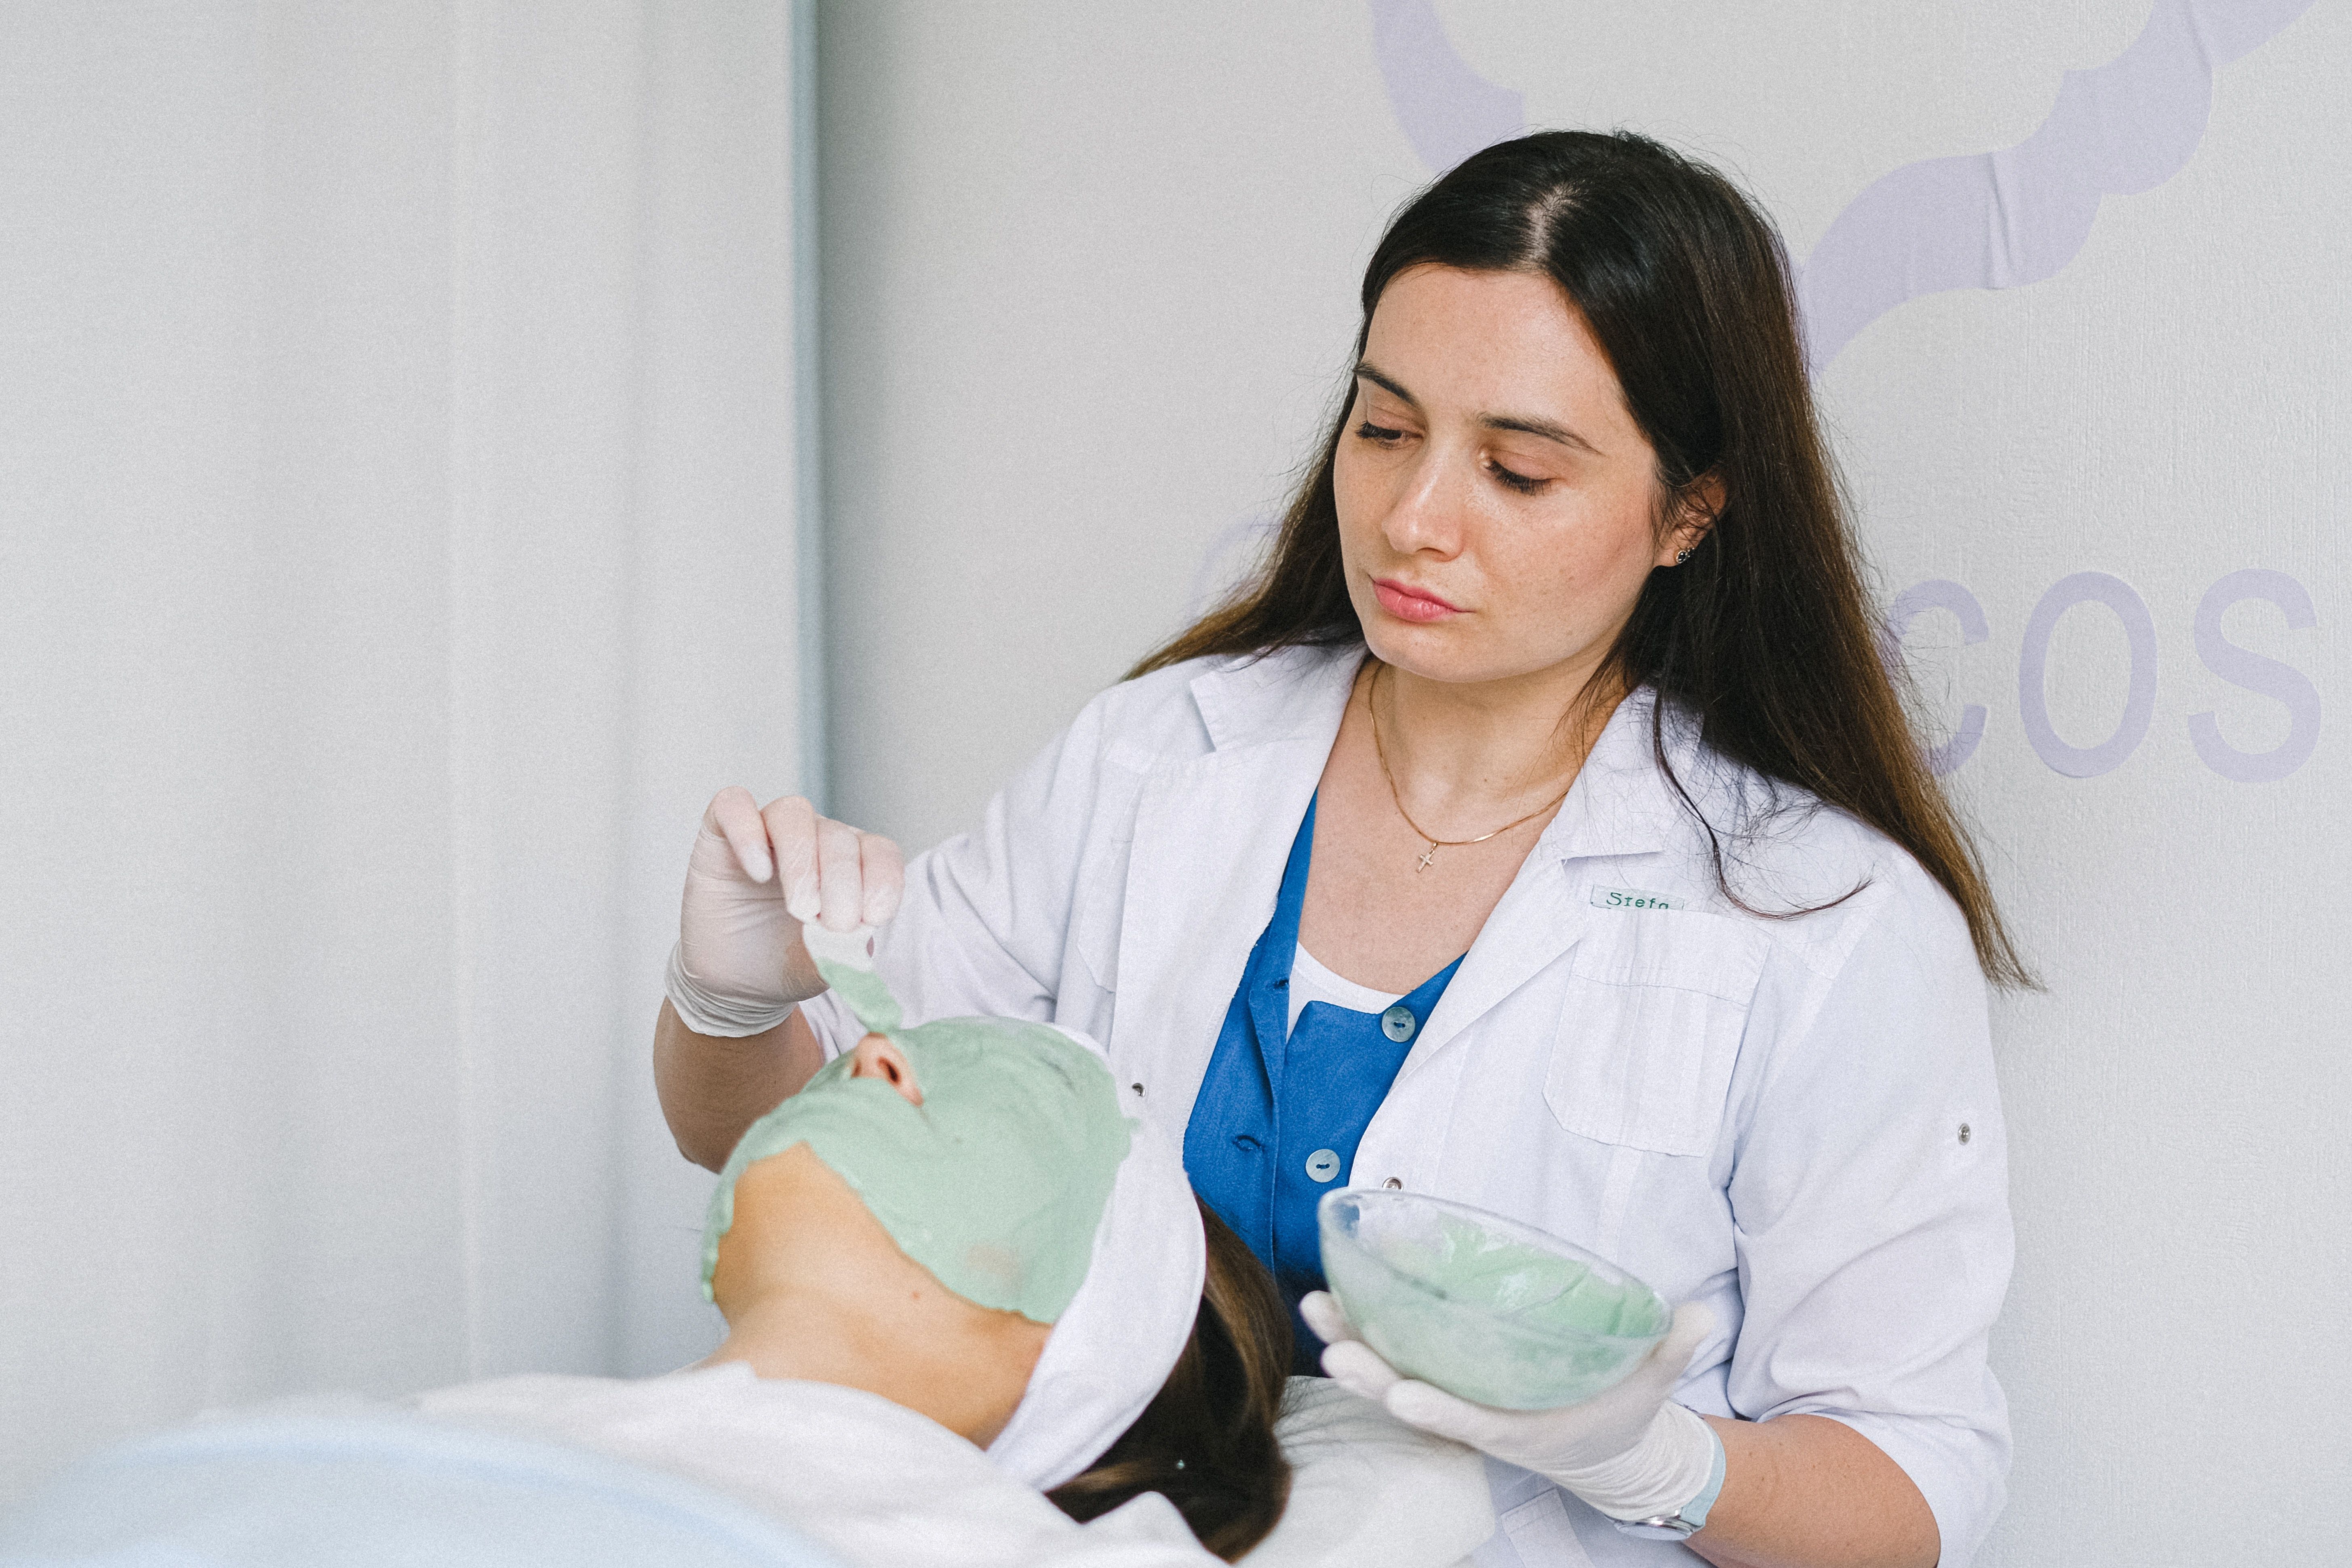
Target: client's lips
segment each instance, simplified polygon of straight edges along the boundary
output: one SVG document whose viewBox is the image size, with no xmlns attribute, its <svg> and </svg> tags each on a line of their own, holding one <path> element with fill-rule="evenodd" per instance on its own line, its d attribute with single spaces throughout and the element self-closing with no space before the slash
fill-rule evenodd
<svg viewBox="0 0 2352 1568">
<path fill-rule="evenodd" d="M 1423 624 L 1444 619 L 1460 613 L 1458 608 L 1423 589 L 1392 579 L 1374 579 L 1374 585 L 1377 597 L 1383 609 L 1401 619 Z"/>
</svg>

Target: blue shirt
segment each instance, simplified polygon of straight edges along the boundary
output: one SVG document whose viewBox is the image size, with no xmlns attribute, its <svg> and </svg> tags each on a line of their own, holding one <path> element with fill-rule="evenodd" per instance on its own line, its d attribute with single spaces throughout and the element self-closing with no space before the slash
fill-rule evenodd
<svg viewBox="0 0 2352 1568">
<path fill-rule="evenodd" d="M 1316 1208 L 1322 1194 L 1343 1185 L 1363 1133 L 1393 1083 L 1419 1032 L 1462 962 L 1459 958 L 1382 1013 L 1361 1012 L 1320 1000 L 1309 1001 L 1290 1027 L 1287 992 L 1311 858 L 1316 807 L 1311 798 L 1289 854 L 1274 916 L 1250 953 L 1187 1125 L 1183 1160 L 1195 1190 L 1269 1268 L 1293 1312 L 1300 1370 L 1317 1373 L 1321 1345 L 1297 1318 L 1297 1300 L 1324 1284 Z"/>
</svg>

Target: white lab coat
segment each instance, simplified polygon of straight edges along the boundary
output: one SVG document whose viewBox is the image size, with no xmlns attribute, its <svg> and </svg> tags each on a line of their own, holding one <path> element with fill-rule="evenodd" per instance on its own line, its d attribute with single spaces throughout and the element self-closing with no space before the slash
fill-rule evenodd
<svg viewBox="0 0 2352 1568">
<path fill-rule="evenodd" d="M 1697 1411 L 1757 1419 L 1805 1411 L 1848 1422 L 1895 1458 L 1926 1496 L 1942 1532 L 1944 1568 L 1963 1568 L 2002 1501 L 2009 1446 L 2005 1405 L 1984 1353 L 2012 1263 L 2003 1134 L 1989 1040 L 1986 992 L 1959 910 L 1908 857 L 1874 831 L 1723 763 L 1671 723 L 1667 747 L 1683 784 L 1719 826 L 1779 800 L 1766 833 L 1724 845 L 1744 900 L 1765 910 L 1843 900 L 1793 920 L 1751 915 L 1720 896 L 1706 837 L 1654 763 L 1647 690 L 1621 704 L 1567 798 L 1480 932 L 1363 1137 L 1348 1183 L 1432 1193 L 1513 1215 L 1615 1259 L 1673 1300 L 1704 1300 L 1719 1324 L 1676 1396 Z M 1052 1019 L 1102 1039 L 1131 1104 L 1180 1141 L 1250 949 L 1271 918 L 1287 850 L 1335 741 L 1360 646 L 1193 661 L 1106 690 L 991 803 L 981 828 L 917 857 L 877 960 L 913 1020 L 971 1013 Z M 1572 1496 L 1499 1463 L 1489 1467 L 1501 1528 L 1478 1562 L 1504 1567 L 1691 1560 L 1680 1544 L 1627 1539 Z M 856 1038 L 856 1021 L 829 995 L 806 1009 L 829 1052 Z M 1672 909 L 1627 907 L 1626 893 L 1664 896 Z"/>
</svg>

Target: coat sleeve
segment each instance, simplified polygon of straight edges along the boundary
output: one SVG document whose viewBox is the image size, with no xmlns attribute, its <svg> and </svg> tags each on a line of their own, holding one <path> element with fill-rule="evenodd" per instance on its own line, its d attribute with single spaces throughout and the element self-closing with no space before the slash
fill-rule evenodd
<svg viewBox="0 0 2352 1568">
<path fill-rule="evenodd" d="M 1832 1417 L 1862 1432 L 1900 1465 L 1927 1499 L 1942 1535 L 1942 1568 L 1964 1568 L 2004 1500 L 2010 1443 L 2005 1399 L 1987 1363 L 1988 1337 L 2007 1289 L 2012 1258 L 2005 1139 L 1993 1069 L 1985 986 L 1958 908 L 1914 863 L 1903 858 L 1868 890 L 1842 959 L 1798 978 L 1782 975 L 1764 1022 L 1778 1037 L 1745 1117 L 1729 1188 L 1744 1312 L 1726 1388 L 1734 1410 L 1753 1420 L 1801 1412 Z"/>
<path fill-rule="evenodd" d="M 942 1016 L 983 1016 L 1056 1021 L 1066 964 L 1073 961 L 1072 928 L 1090 848 L 1117 835 L 1122 814 L 1130 819 L 1142 770 L 1137 761 L 1147 742 L 1132 731 L 1164 727 L 1190 670 L 1178 667 L 1102 692 L 990 800 L 979 828 L 949 839 L 909 860 L 904 902 L 877 941 L 877 963 L 911 1024 Z M 829 1058 L 854 1045 L 862 1029 L 845 1005 L 828 992 L 802 1005 Z"/>
</svg>

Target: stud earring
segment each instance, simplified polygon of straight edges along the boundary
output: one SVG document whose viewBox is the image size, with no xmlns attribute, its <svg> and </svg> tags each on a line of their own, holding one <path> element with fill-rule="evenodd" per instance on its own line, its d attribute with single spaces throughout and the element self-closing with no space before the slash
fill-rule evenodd
<svg viewBox="0 0 2352 1568">
<path fill-rule="evenodd" d="M 1686 563 L 1693 553 L 1692 550 L 1687 548 L 1678 550 L 1674 563 L 1678 566 Z"/>
</svg>

